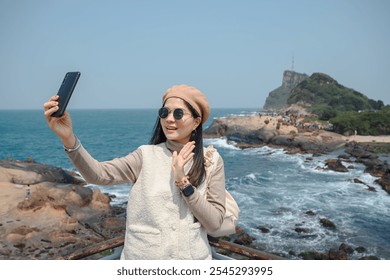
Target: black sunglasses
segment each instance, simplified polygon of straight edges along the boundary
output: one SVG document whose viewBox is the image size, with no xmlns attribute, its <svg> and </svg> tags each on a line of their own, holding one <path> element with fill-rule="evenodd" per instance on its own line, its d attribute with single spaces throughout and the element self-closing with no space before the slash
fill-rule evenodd
<svg viewBox="0 0 390 280">
<path fill-rule="evenodd" d="M 179 120 L 182 119 L 185 114 L 189 114 L 190 113 L 186 113 L 183 109 L 179 108 L 175 108 L 173 112 L 173 116 L 175 120 Z M 169 113 L 169 109 L 165 107 L 163 107 L 159 109 L 158 114 L 160 118 L 164 119 L 168 117 Z"/>
</svg>

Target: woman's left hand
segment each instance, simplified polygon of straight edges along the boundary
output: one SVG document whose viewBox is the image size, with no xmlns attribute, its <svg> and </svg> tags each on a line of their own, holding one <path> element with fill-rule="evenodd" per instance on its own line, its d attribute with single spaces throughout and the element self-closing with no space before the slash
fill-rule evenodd
<svg viewBox="0 0 390 280">
<path fill-rule="evenodd" d="M 184 145 L 179 154 L 175 151 L 173 152 L 172 167 L 173 172 L 175 180 L 175 181 L 179 181 L 182 180 L 185 175 L 184 167 L 186 163 L 192 159 L 194 155 L 195 141 L 191 141 Z"/>
</svg>

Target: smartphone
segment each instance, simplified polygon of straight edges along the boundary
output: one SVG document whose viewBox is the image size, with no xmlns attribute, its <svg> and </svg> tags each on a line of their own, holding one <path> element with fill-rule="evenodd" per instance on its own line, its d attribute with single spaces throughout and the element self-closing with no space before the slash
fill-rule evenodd
<svg viewBox="0 0 390 280">
<path fill-rule="evenodd" d="M 61 85 L 58 92 L 59 100 L 58 98 L 59 107 L 58 111 L 52 114 L 53 117 L 61 117 L 64 113 L 71 97 L 75 87 L 81 74 L 79 73 L 81 72 L 67 72 L 65 76 Z"/>
</svg>

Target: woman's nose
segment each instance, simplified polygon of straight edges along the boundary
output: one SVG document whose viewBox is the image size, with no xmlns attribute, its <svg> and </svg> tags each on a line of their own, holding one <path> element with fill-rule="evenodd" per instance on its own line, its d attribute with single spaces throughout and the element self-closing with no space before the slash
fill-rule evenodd
<svg viewBox="0 0 390 280">
<path fill-rule="evenodd" d="M 174 116 L 173 115 L 173 111 L 171 112 L 169 112 L 167 117 L 166 120 L 170 122 L 174 122 L 175 120 Z"/>
</svg>

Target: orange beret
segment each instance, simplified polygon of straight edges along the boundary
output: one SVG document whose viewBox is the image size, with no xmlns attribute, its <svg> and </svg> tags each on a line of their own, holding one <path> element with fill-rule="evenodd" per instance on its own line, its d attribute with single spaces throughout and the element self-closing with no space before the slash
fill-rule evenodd
<svg viewBox="0 0 390 280">
<path fill-rule="evenodd" d="M 168 89 L 165 93 L 163 97 L 163 105 L 168 98 L 174 97 L 179 98 L 187 102 L 197 111 L 201 118 L 202 123 L 206 122 L 209 116 L 210 112 L 210 107 L 207 99 L 205 95 L 200 91 L 197 88 L 182 84 L 180 85 L 175 85 Z"/>
</svg>

